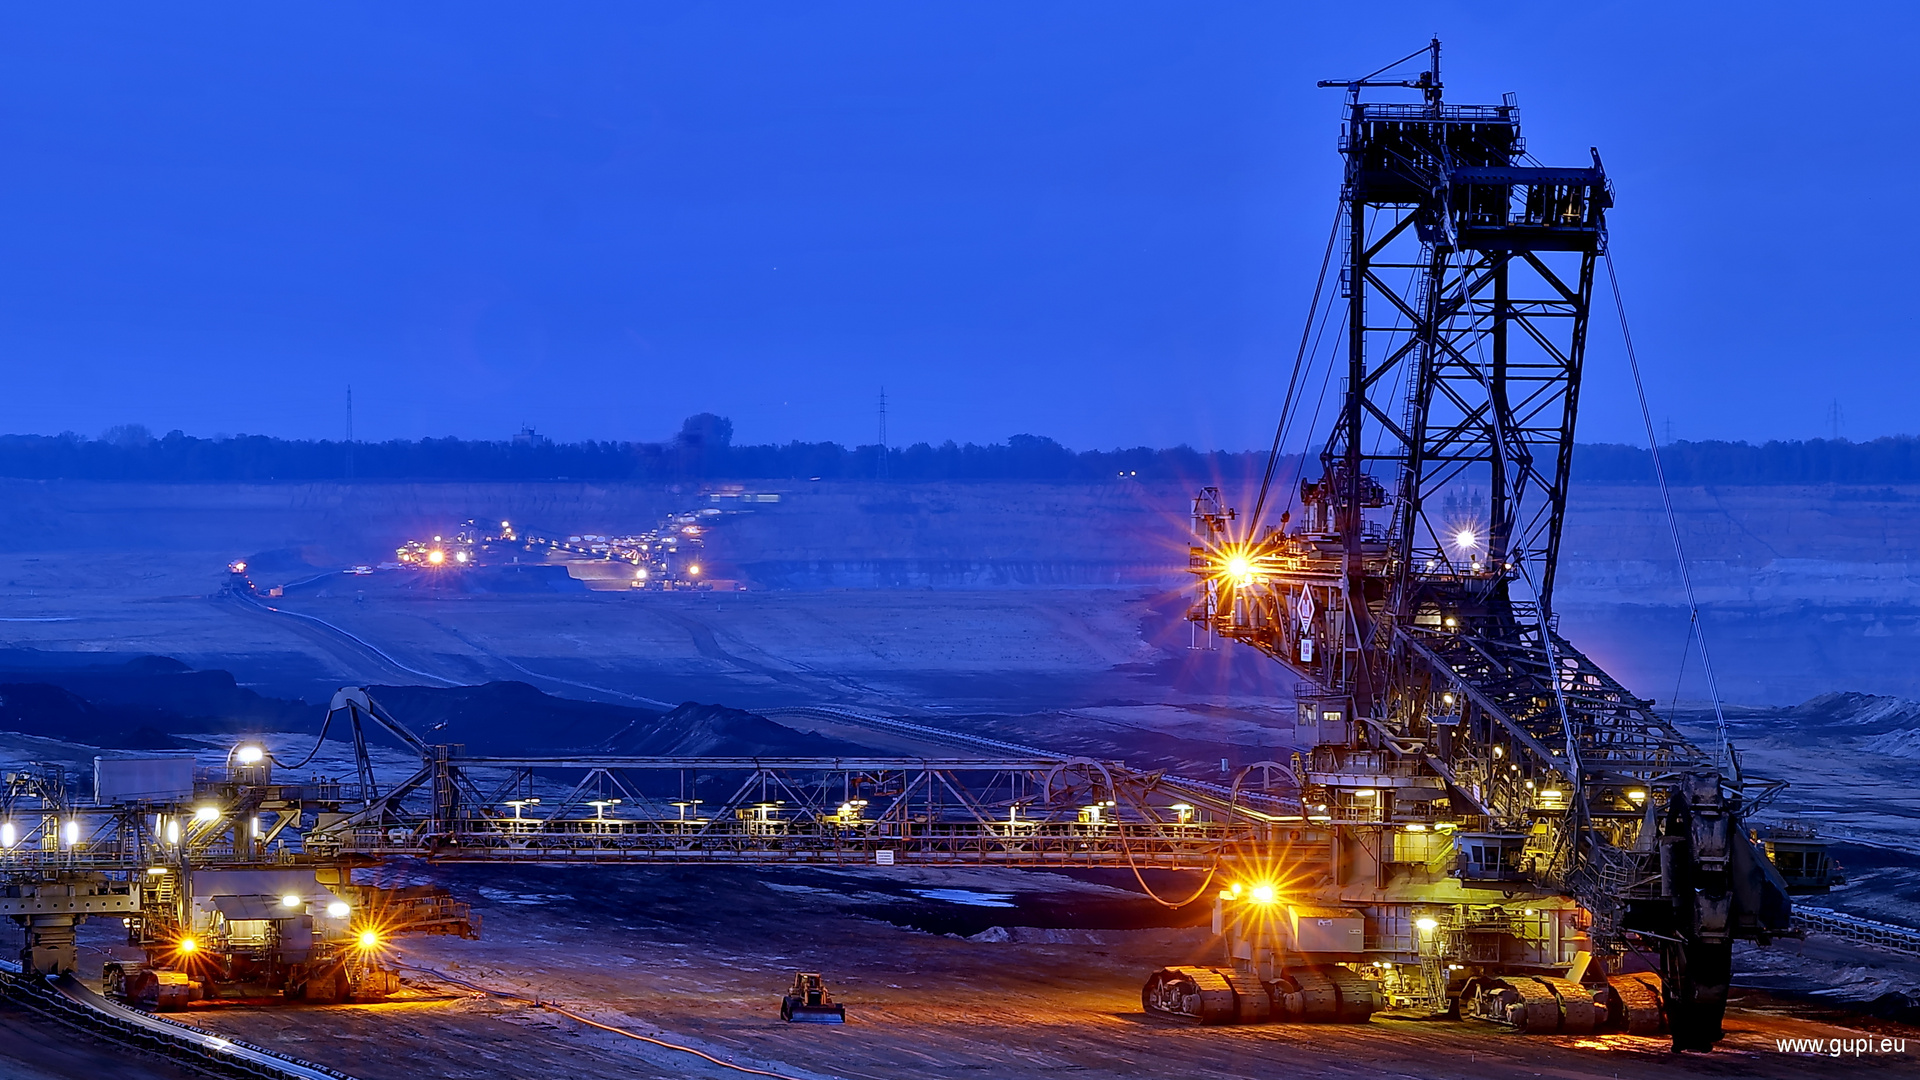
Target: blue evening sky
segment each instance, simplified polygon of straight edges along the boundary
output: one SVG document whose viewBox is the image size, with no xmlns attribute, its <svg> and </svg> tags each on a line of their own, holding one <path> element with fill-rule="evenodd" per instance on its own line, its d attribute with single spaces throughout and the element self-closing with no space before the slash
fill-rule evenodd
<svg viewBox="0 0 1920 1080">
<path fill-rule="evenodd" d="M 1828 433 L 1836 399 L 1850 438 L 1916 430 L 1915 311 L 1903 259 L 1916 248 L 1915 7 L 1903 4 L 1633 4 L 1042 2 L 49 4 L 0 11 L 0 357 L 9 375 L 0 431 L 97 434 L 106 425 L 338 438 L 352 384 L 359 437 L 503 437 L 527 422 L 560 438 L 661 438 L 697 410 L 731 415 L 740 440 L 872 441 L 877 393 L 887 387 L 893 442 L 1050 434 L 1071 445 L 1264 446 L 1337 194 L 1339 97 L 1313 80 L 1354 75 L 1443 36 L 1449 99 L 1475 103 L 1517 91 L 1531 150 L 1545 162 L 1580 164 L 1599 145 L 1619 190 L 1612 232 L 1657 413 L 1678 438 L 1806 437 Z M 1639 429 L 1611 323 L 1597 321 L 1582 436 L 1635 441 Z"/>
</svg>

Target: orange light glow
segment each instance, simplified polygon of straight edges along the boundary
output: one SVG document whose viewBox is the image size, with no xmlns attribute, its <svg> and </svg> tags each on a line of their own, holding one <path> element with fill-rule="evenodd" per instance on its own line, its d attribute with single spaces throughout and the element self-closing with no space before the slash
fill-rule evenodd
<svg viewBox="0 0 1920 1080">
<path fill-rule="evenodd" d="M 359 935 L 357 941 L 359 948 L 366 950 L 377 948 L 381 942 L 378 932 L 371 930 L 364 930 Z"/>
<path fill-rule="evenodd" d="M 429 552 L 426 560 L 433 565 L 441 565 L 445 560 L 445 555 L 443 551 L 436 549 Z"/>
<path fill-rule="evenodd" d="M 191 937 L 183 937 L 176 942 L 176 951 L 185 954 L 190 954 L 196 951 L 197 947 L 197 941 Z"/>
</svg>

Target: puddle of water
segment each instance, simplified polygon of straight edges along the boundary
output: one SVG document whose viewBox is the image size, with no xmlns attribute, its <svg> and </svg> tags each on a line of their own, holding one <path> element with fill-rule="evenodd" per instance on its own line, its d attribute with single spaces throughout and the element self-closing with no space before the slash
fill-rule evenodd
<svg viewBox="0 0 1920 1080">
<path fill-rule="evenodd" d="M 1011 903 L 1012 894 L 986 893 L 963 889 L 911 889 L 910 892 L 925 899 L 936 900 L 973 907 L 996 908 L 1015 908 L 1015 904 Z"/>
</svg>

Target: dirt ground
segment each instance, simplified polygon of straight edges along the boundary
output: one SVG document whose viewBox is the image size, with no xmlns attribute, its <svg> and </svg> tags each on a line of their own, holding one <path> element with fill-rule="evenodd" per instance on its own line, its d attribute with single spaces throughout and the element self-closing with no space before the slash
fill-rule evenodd
<svg viewBox="0 0 1920 1080">
<path fill-rule="evenodd" d="M 1912 1068 L 1920 1033 L 1872 1030 L 1737 1010 L 1729 1019 L 1727 1040 L 1710 1055 L 1673 1056 L 1660 1038 L 1519 1036 L 1472 1024 L 1382 1019 L 1361 1027 L 1273 1026 L 1203 1029 L 1160 1024 L 1126 1008 L 1126 987 L 1109 994 L 1057 986 L 1047 980 L 1015 994 L 958 992 L 924 1004 L 860 1000 L 845 1027 L 782 1024 L 767 1008 L 731 1016 L 650 996 L 567 1004 L 591 1018 L 700 1048 L 726 1061 L 802 1079 L 895 1080 L 906 1077 L 1135 1077 L 1159 1075 L 1247 1080 L 1278 1075 L 1496 1080 L 1524 1077 L 1841 1077 Z M 201 1020 L 202 1024 L 328 1062 L 369 1080 L 423 1076 L 457 1078 L 552 1077 L 607 1078 L 741 1075 L 686 1054 L 639 1043 L 522 1005 L 466 1001 L 454 1005 L 348 1007 L 325 1017 L 302 1015 L 271 1019 L 234 1013 Z M 1782 1038 L 1905 1038 L 1909 1052 L 1844 1057 L 1779 1052 Z"/>
<path fill-rule="evenodd" d="M 1167 542 L 1147 562 L 1180 567 L 1185 491 L 1161 493 L 1164 507 L 1107 512 L 1095 495 L 1020 502 L 1007 493 L 927 487 L 815 494 L 816 514 L 797 495 L 737 537 L 734 550 L 807 587 L 728 594 L 484 594 L 423 590 L 387 575 L 298 592 L 276 606 L 327 621 L 338 630 L 218 596 L 228 558 L 295 549 L 318 566 L 377 560 L 398 541 L 506 500 L 513 518 L 611 530 L 649 525 L 662 506 L 553 485 L 481 491 L 452 486 L 214 488 L 13 484 L 19 522 L 0 542 L 0 643 L 59 652 L 173 655 L 202 668 L 225 668 L 262 693 L 321 701 L 337 685 L 524 680 L 553 693 L 625 703 L 699 700 L 749 708 L 835 702 L 936 723 L 945 715 L 1001 739 L 1132 758 L 1173 732 L 1208 749 L 1151 751 L 1198 762 L 1279 757 L 1292 682 L 1249 650 L 1190 653 L 1183 598 L 1111 568 L 1148 535 Z M 1833 1077 L 1912 1068 L 1913 1056 L 1782 1054 L 1777 1038 L 1901 1038 L 1920 1033 L 1753 994 L 1741 1000 L 1718 1052 L 1674 1059 L 1659 1039 L 1522 1037 L 1479 1025 L 1381 1019 L 1363 1027 L 1186 1028 L 1145 1019 L 1137 995 L 1146 972 L 1165 963 L 1208 961 L 1206 937 L 1101 883 L 1022 874 L 874 877 L 798 872 L 447 867 L 407 871 L 476 901 L 487 922 L 482 941 L 405 940 L 394 958 L 466 982 L 565 1004 L 585 1016 L 794 1078 L 1001 1077 Z M 1913 502 L 1837 501 L 1832 492 L 1759 491 L 1699 501 L 1688 536 L 1715 619 L 1741 618 L 1716 654 L 1729 696 L 1776 702 L 1837 688 L 1905 692 L 1914 583 L 1886 576 L 1911 561 Z M 419 971 L 414 999 L 367 1006 L 196 1010 L 195 1022 L 374 1080 L 740 1076 L 684 1052 L 627 1039 L 512 999 L 482 998 Z M 1669 694 L 1680 649 L 1661 524 L 1638 489 L 1577 512 L 1569 525 L 1566 605 L 1572 637 L 1644 693 Z M 1809 813 L 1828 808 L 1852 827 L 1911 835 L 1911 772 L 1884 775 L 1835 755 L 1812 768 L 1757 738 L 1756 758 L 1775 748 Z M 165 1067 L 39 1029 L 37 1021 L 0 1010 L 0 1076 L 171 1077 Z M 1026 588 L 839 587 L 892 571 L 868 562 L 908 552 L 925 566 L 986 567 Z M 846 1027 L 785 1025 L 776 1018 L 779 993 L 797 969 L 822 971 L 850 1009 Z M 1816 957 L 1773 964 L 1768 987 L 1855 985 L 1911 985 L 1865 961 Z M 1910 867 L 1860 866 L 1858 892 L 1910 896 Z M 46 746 L 18 739 L 8 754 L 45 757 Z"/>
<path fill-rule="evenodd" d="M 799 483 L 755 484 L 781 493 L 782 502 L 720 519 L 709 553 L 760 593 L 794 590 L 765 620 L 718 617 L 718 650 L 754 662 L 753 648 L 831 674 L 886 688 L 886 677 L 972 656 L 973 671 L 992 673 L 1045 669 L 1070 682 L 1133 660 L 1138 620 L 1086 617 L 1073 592 L 1146 596 L 1184 582 L 1190 484 Z M 313 688 L 368 663 L 203 603 L 220 586 L 228 559 L 262 557 L 262 585 L 289 584 L 323 570 L 387 560 L 401 540 L 440 532 L 475 514 L 556 530 L 616 533 L 653 527 L 664 513 L 719 504 L 699 491 L 580 483 L 159 484 L 0 480 L 11 516 L 0 536 L 0 641 L 52 649 L 152 651 L 245 672 L 242 679 Z M 1785 705 L 1838 689 L 1920 697 L 1909 641 L 1920 622 L 1920 581 L 1908 571 L 1920 550 L 1920 488 L 1761 487 L 1679 488 L 1672 494 L 1708 624 L 1722 693 L 1732 702 Z M 1668 698 L 1689 626 L 1657 488 L 1576 486 L 1568 510 L 1558 604 L 1570 637 L 1638 692 Z M 416 618 L 420 605 L 393 605 L 392 645 L 406 664 L 460 678 L 551 658 L 568 666 L 550 675 L 597 684 L 579 673 L 653 670 L 666 698 L 700 697 L 698 675 L 719 672 L 706 699 L 764 705 L 720 691 L 767 686 L 645 614 L 580 621 L 587 647 L 575 655 L 538 629 L 593 597 L 520 594 L 509 605 L 440 605 L 443 614 Z M 389 580 L 376 576 L 288 597 L 296 605 L 321 600 L 377 607 Z M 852 646 L 826 666 L 809 657 L 840 641 Z M 1683 701 L 1706 697 L 1695 672 L 1680 687 Z M 352 679 L 393 680 L 363 670 Z"/>
<path fill-rule="evenodd" d="M 562 1005 L 591 1019 L 704 1051 L 725 1061 L 802 1079 L 999 1078 L 1176 1076 L 1251 1080 L 1281 1075 L 1344 1077 L 1831 1077 L 1910 1067 L 1920 1054 L 1920 1031 L 1751 996 L 1730 1016 L 1728 1041 L 1711 1055 L 1672 1056 L 1661 1039 L 1626 1037 L 1525 1037 L 1475 1023 L 1379 1019 L 1363 1027 L 1282 1025 L 1202 1029 L 1154 1021 L 1139 1010 L 1139 983 L 1154 966 L 1213 960 L 1205 928 L 1123 925 L 1174 921 L 1100 883 L 1007 871 L 906 871 L 903 881 L 849 873 L 449 867 L 428 872 L 483 899 L 483 940 L 407 940 L 395 959 L 465 982 Z M 416 969 L 410 976 L 423 999 L 368 1006 L 196 1010 L 192 1022 L 343 1069 L 365 1080 L 740 1076 L 688 1054 L 600 1031 L 521 1001 L 479 997 Z M 846 1027 L 781 1023 L 778 997 L 794 970 L 820 970 L 849 1009 Z M 1843 1058 L 1781 1053 L 1777 1039 L 1909 1039 L 1906 1052 Z M 1116 929 L 1019 929 L 974 940 L 915 928 L 915 924 L 952 925 L 964 933 L 997 920 L 1123 926 Z"/>
</svg>

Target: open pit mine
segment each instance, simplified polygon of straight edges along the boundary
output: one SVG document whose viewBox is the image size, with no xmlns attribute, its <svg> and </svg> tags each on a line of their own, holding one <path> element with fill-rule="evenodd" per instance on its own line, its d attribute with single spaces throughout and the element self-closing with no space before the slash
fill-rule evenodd
<svg viewBox="0 0 1920 1080">
<path fill-rule="evenodd" d="M 1341 328 L 1324 355 L 1303 348 L 1294 386 L 1338 379 L 1338 416 L 1315 433 L 1303 390 L 1283 403 L 1280 432 L 1313 452 L 1275 455 L 1257 487 L 1180 497 L 1192 534 L 1090 529 L 1084 542 L 1148 547 L 1031 601 L 911 583 L 893 609 L 816 574 L 916 575 L 871 554 L 837 569 L 813 555 L 758 564 L 739 555 L 761 524 L 833 496 L 721 491 L 590 525 L 576 507 L 485 505 L 331 559 L 231 552 L 215 595 L 138 597 L 148 608 L 22 616 L 0 697 L 72 718 L 10 733 L 0 820 L 0 912 L 20 928 L 22 948 L 0 966 L 0 1016 L 19 1075 L 292 1077 L 969 1076 L 1836 1076 L 1909 1060 L 1920 938 L 1892 899 L 1872 916 L 1822 906 L 1863 879 L 1910 903 L 1914 861 L 1895 824 L 1814 825 L 1856 780 L 1816 776 L 1800 795 L 1793 753 L 1762 734 L 1775 713 L 1722 705 L 1704 635 L 1691 633 L 1709 705 L 1661 710 L 1564 635 L 1556 596 L 1580 491 L 1572 481 L 1577 407 L 1594 304 L 1626 324 L 1607 250 L 1614 190 L 1600 159 L 1545 165 L 1526 155 L 1517 107 L 1447 101 L 1436 40 L 1418 77 L 1344 79 L 1339 214 L 1311 312 Z M 1872 1002 L 1789 992 L 1842 973 L 1883 990 Z M 89 663 L 55 659 L 64 620 L 88 620 Z M 672 638 L 686 653 L 670 677 L 652 670 Z M 1637 520 L 1665 538 L 1674 498 Z M 1882 777 L 1906 827 L 1912 788 Z M 324 706 L 293 700 L 331 679 Z"/>
</svg>

